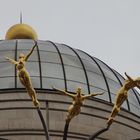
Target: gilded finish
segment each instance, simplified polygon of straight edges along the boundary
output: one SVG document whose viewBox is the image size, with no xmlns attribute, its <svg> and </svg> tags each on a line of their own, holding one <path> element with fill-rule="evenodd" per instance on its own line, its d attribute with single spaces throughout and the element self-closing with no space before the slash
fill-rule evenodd
<svg viewBox="0 0 140 140">
<path fill-rule="evenodd" d="M 8 30 L 6 34 L 5 39 L 9 40 L 14 39 L 32 39 L 36 40 L 37 39 L 37 35 L 33 28 L 26 24 L 17 24 L 15 25 L 14 25 Z"/>
<path fill-rule="evenodd" d="M 33 104 L 37 107 L 39 107 L 39 103 L 36 96 L 36 92 L 32 85 L 29 74 L 26 69 L 25 66 L 25 64 L 28 59 L 33 52 L 33 51 L 36 46 L 36 43 L 31 50 L 27 55 L 22 54 L 22 52 L 19 56 L 19 57 L 18 61 L 16 61 L 10 58 L 6 57 L 6 59 L 10 61 L 12 64 L 16 65 L 16 68 L 18 72 L 18 76 L 20 81 L 25 88 L 26 88 L 27 92 L 31 98 L 33 102 Z"/>
<path fill-rule="evenodd" d="M 140 88 L 140 77 L 136 78 L 135 80 L 131 78 L 131 77 L 126 74 L 128 73 L 125 73 L 125 74 L 127 78 L 124 83 L 123 85 L 116 94 L 116 98 L 115 101 L 114 106 L 110 115 L 108 119 L 107 124 L 110 125 L 112 124 L 113 120 L 120 110 L 120 108 L 124 101 L 127 99 L 128 95 L 128 90 L 129 90 L 135 87 Z"/>
<path fill-rule="evenodd" d="M 82 95 L 81 90 L 81 89 L 82 88 L 78 87 L 75 93 L 76 95 L 71 94 L 63 90 L 58 89 L 53 87 L 53 89 L 58 91 L 64 94 L 70 96 L 68 97 L 72 97 L 73 101 L 71 106 L 70 104 L 70 108 L 69 106 L 68 111 L 66 118 L 66 123 L 69 123 L 73 117 L 78 116 L 76 115 L 80 114 L 81 110 L 81 106 L 83 105 L 85 99 L 92 96 L 95 96 L 104 94 L 104 92 L 98 93 L 92 93 L 88 95 Z"/>
</svg>

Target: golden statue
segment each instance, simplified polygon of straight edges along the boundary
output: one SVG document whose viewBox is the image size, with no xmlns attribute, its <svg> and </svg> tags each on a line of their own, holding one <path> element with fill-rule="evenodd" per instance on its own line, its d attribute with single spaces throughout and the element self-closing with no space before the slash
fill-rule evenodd
<svg viewBox="0 0 140 140">
<path fill-rule="evenodd" d="M 140 77 L 136 78 L 135 80 L 133 79 L 129 76 L 128 76 L 126 72 L 125 73 L 125 74 L 127 78 L 124 82 L 123 86 L 120 88 L 116 95 L 116 97 L 113 109 L 112 110 L 111 114 L 108 119 L 107 124 L 110 125 L 112 124 L 114 118 L 118 113 L 120 110 L 120 108 L 124 101 L 127 99 L 128 95 L 128 90 L 129 90 L 135 87 L 140 88 Z"/>
<path fill-rule="evenodd" d="M 53 87 L 53 89 L 58 91 L 64 94 L 70 96 L 68 97 L 72 97 L 73 101 L 71 106 L 70 104 L 70 108 L 69 106 L 68 111 L 66 118 L 66 123 L 69 123 L 73 117 L 78 116 L 76 115 L 80 114 L 81 110 L 81 106 L 83 105 L 85 99 L 92 96 L 95 96 L 104 94 L 104 92 L 98 93 L 92 93 L 88 95 L 82 95 L 81 90 L 81 88 L 79 87 L 77 88 L 76 95 L 72 94 L 69 93 L 63 90 L 58 89 Z"/>
<path fill-rule="evenodd" d="M 25 55 L 21 53 L 19 56 L 19 57 L 18 61 L 16 61 L 10 58 L 6 57 L 6 59 L 10 61 L 11 63 L 16 65 L 16 68 L 18 72 L 18 76 L 20 80 L 20 81 L 25 88 L 26 88 L 27 92 L 31 98 L 33 102 L 33 104 L 37 107 L 39 107 L 39 103 L 36 96 L 36 92 L 33 87 L 31 82 L 30 77 L 25 67 L 25 63 L 33 52 L 33 51 L 36 46 L 36 43 L 32 48 L 30 52 L 26 55 Z"/>
</svg>

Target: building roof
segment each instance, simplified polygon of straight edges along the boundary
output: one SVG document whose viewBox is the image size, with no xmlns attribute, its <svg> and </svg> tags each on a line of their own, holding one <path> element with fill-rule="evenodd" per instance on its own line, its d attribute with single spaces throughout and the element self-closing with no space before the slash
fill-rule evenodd
<svg viewBox="0 0 140 140">
<path fill-rule="evenodd" d="M 96 96 L 96 98 L 103 100 L 101 101 L 106 101 L 110 103 L 113 103 L 115 99 L 115 95 L 118 90 L 122 85 L 125 79 L 117 72 L 111 68 L 106 64 L 100 60 L 80 50 L 72 48 L 64 44 L 55 43 L 50 41 L 43 41 L 37 40 L 37 46 L 33 53 L 30 57 L 28 62 L 26 63 L 26 67 L 30 75 L 34 88 L 40 89 L 47 89 L 51 90 L 53 86 L 71 92 L 75 92 L 77 87 L 81 87 L 84 94 L 89 94 L 95 92 L 106 92 L 101 96 Z M 15 66 L 8 62 L 4 57 L 7 56 L 13 59 L 17 60 L 20 53 L 23 53 L 27 54 L 34 44 L 34 40 L 26 39 L 19 39 L 17 40 L 6 40 L 0 41 L 0 90 L 13 89 L 19 89 L 23 87 L 19 81 L 15 67 Z M 129 91 L 128 100 L 123 103 L 122 107 L 131 112 L 139 116 L 140 116 L 140 96 L 137 91 L 133 89 Z"/>
</svg>

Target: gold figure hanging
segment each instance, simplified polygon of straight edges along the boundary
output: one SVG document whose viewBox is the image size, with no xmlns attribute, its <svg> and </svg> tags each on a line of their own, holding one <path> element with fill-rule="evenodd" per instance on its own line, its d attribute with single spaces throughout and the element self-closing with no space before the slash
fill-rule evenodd
<svg viewBox="0 0 140 140">
<path fill-rule="evenodd" d="M 6 57 L 6 60 L 9 60 L 11 63 L 16 65 L 16 67 L 18 74 L 19 79 L 23 86 L 26 88 L 27 92 L 31 98 L 33 102 L 33 104 L 37 107 L 39 107 L 39 103 L 36 96 L 36 92 L 32 85 L 29 74 L 26 69 L 25 66 L 25 64 L 28 59 L 33 52 L 33 51 L 36 46 L 36 43 L 32 48 L 30 52 L 26 55 L 25 55 L 21 53 L 19 56 L 19 57 L 18 61 L 16 61 L 10 58 Z"/>
<path fill-rule="evenodd" d="M 70 108 L 69 106 L 68 111 L 66 118 L 66 123 L 69 123 L 73 117 L 78 116 L 76 115 L 80 114 L 81 110 L 81 106 L 83 105 L 85 99 L 92 96 L 95 96 L 104 94 L 104 92 L 98 93 L 92 93 L 88 95 L 82 95 L 81 90 L 81 89 L 82 88 L 78 87 L 74 96 L 74 94 L 71 94 L 63 90 L 58 89 L 53 87 L 53 89 L 58 91 L 64 94 L 70 96 L 68 97 L 72 97 L 73 101 L 71 106 L 70 104 Z"/>
<path fill-rule="evenodd" d="M 128 95 L 128 90 L 129 90 L 135 87 L 140 88 L 140 77 L 136 78 L 135 80 L 133 79 L 129 76 L 128 76 L 126 72 L 125 73 L 125 74 L 127 78 L 124 82 L 123 86 L 122 86 L 116 94 L 116 98 L 115 101 L 114 106 L 110 115 L 108 119 L 107 124 L 110 126 L 112 123 L 114 118 L 118 113 L 120 110 L 120 108 L 124 101 L 127 99 Z"/>
</svg>

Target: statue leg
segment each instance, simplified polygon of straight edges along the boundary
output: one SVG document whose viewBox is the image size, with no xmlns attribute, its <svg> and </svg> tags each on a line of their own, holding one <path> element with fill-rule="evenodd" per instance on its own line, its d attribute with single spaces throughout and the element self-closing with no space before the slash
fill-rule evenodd
<svg viewBox="0 0 140 140">
<path fill-rule="evenodd" d="M 33 93 L 32 96 L 33 102 L 35 106 L 40 106 L 39 103 L 38 99 L 37 101 L 36 92 L 34 88 L 32 89 Z"/>
<path fill-rule="evenodd" d="M 112 111 L 111 116 L 113 118 L 117 115 L 120 110 L 121 109 L 117 106 L 115 106 Z"/>
<path fill-rule="evenodd" d="M 34 105 L 37 107 L 39 106 L 39 103 L 36 97 L 36 93 L 34 89 L 32 87 L 28 87 L 27 90 L 28 93 L 32 100 Z"/>
<path fill-rule="evenodd" d="M 110 125 L 112 124 L 114 118 L 118 113 L 120 110 L 120 108 L 115 105 L 113 109 L 109 118 L 108 119 L 107 124 Z"/>
<path fill-rule="evenodd" d="M 34 105 L 38 107 L 39 105 L 39 103 L 36 96 L 36 92 L 32 86 L 32 84 L 30 78 L 30 77 L 26 71 L 22 71 L 18 73 L 19 78 L 21 82 L 24 86 L 26 88 L 27 92 L 32 100 Z"/>
<path fill-rule="evenodd" d="M 72 113 L 73 111 L 73 105 L 70 105 L 69 109 L 68 107 L 68 112 L 66 116 L 66 122 L 69 123 L 73 117 Z"/>
<path fill-rule="evenodd" d="M 73 117 L 68 113 L 67 113 L 65 121 L 67 122 L 65 123 L 69 123 Z"/>
<path fill-rule="evenodd" d="M 21 77 L 19 76 L 20 81 L 25 88 L 26 88 L 26 84 L 25 80 Z"/>
<path fill-rule="evenodd" d="M 79 106 L 77 107 L 73 105 L 71 105 L 68 110 L 68 115 L 67 113 L 66 121 L 70 122 L 71 120 L 71 119 L 80 114 L 81 110 Z"/>
<path fill-rule="evenodd" d="M 27 74 L 24 78 L 27 83 L 26 84 L 27 89 L 28 93 L 32 100 L 34 105 L 38 107 L 39 105 L 39 103 L 36 96 L 36 92 L 34 88 L 33 89 L 32 84 L 29 76 Z"/>
</svg>

